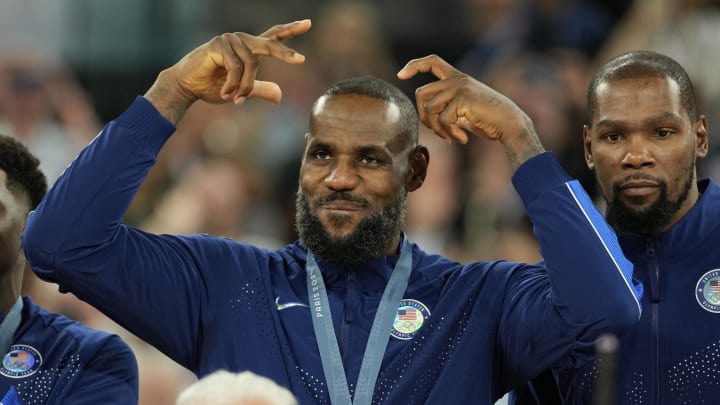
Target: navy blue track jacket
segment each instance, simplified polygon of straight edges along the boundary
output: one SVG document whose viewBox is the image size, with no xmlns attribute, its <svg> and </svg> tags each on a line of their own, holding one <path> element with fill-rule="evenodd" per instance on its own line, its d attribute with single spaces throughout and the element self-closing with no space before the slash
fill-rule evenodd
<svg viewBox="0 0 720 405">
<path fill-rule="evenodd" d="M 135 357 L 129 346 L 117 336 L 91 329 L 62 315 L 48 312 L 33 303 L 29 297 L 23 297 L 24 305 L 21 322 L 13 337 L 12 343 L 3 357 L 0 366 L 0 403 L 4 405 L 106 404 L 111 405 L 127 405 L 138 404 L 138 371 Z"/>
<path fill-rule="evenodd" d="M 515 393 L 517 405 L 540 404 L 546 405 L 569 404 L 597 404 L 595 396 L 601 397 L 596 388 L 598 379 L 608 381 L 614 405 L 691 405 L 720 403 L 720 368 L 717 360 L 720 355 L 720 236 L 720 186 L 706 178 L 698 183 L 702 196 L 688 213 L 669 230 L 647 237 L 621 233 L 619 239 L 624 252 L 634 265 L 636 278 L 646 287 L 642 300 L 643 312 L 640 322 L 621 337 L 618 352 L 612 357 L 601 357 L 579 369 L 571 368 L 556 369 L 554 374 L 545 373 L 530 385 Z M 599 376 L 601 370 L 611 370 L 606 374 Z"/>
<path fill-rule="evenodd" d="M 291 390 L 302 404 L 329 404 L 327 389 L 311 321 L 305 278 L 306 251 L 299 242 L 274 251 L 223 238 L 205 235 L 176 236 L 150 234 L 123 224 L 122 218 L 165 141 L 176 129 L 141 96 L 88 146 L 58 180 L 35 212 L 30 214 L 22 242 L 35 273 L 94 305 L 114 320 L 201 377 L 217 369 L 248 370 L 270 378 Z M 374 404 L 491 404 L 509 390 L 550 366 L 584 361 L 583 354 L 601 332 L 622 332 L 639 319 L 641 287 L 631 281 L 632 266 L 621 253 L 616 238 L 579 184 L 569 178 L 549 152 L 525 162 L 512 179 L 526 206 L 544 255 L 546 266 L 499 261 L 462 264 L 425 252 L 413 244 L 413 271 L 397 315 L 374 392 Z M 348 269 L 319 263 L 327 287 L 332 316 L 351 391 L 356 381 L 367 337 L 383 290 L 398 257 L 378 258 Z"/>
</svg>

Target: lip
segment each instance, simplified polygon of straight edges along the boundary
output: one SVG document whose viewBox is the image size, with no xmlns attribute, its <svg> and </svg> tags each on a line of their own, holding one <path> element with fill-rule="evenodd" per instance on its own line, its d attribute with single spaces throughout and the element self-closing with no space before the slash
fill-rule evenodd
<svg viewBox="0 0 720 405">
<path fill-rule="evenodd" d="M 619 188 L 623 190 L 627 189 L 644 188 L 654 188 L 659 187 L 659 184 L 655 182 L 644 180 L 636 180 L 632 181 L 629 181 L 625 183 L 623 183 Z"/>
<path fill-rule="evenodd" d="M 326 202 L 321 204 L 322 208 L 326 210 L 335 211 L 358 211 L 362 208 L 361 204 L 356 203 L 347 201 L 332 201 Z"/>
<path fill-rule="evenodd" d="M 659 184 L 649 181 L 630 181 L 624 184 L 620 187 L 621 193 L 629 197 L 644 197 L 655 193 L 659 188 Z"/>
</svg>

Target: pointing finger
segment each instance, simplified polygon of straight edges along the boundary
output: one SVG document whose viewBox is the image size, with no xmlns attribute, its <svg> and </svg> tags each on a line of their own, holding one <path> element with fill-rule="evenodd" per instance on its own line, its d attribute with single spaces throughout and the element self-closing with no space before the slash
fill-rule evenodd
<svg viewBox="0 0 720 405">
<path fill-rule="evenodd" d="M 242 48 L 248 48 L 252 54 L 260 57 L 265 56 L 270 56 L 281 61 L 292 64 L 300 64 L 304 62 L 305 56 L 288 47 L 278 40 L 270 38 L 259 37 L 239 32 L 233 34 L 229 34 L 229 38 L 231 43 L 236 50 Z"/>
<path fill-rule="evenodd" d="M 258 36 L 278 40 L 280 41 L 297 36 L 306 32 L 311 28 L 311 19 L 305 19 L 289 23 L 276 25 L 270 28 Z"/>
<path fill-rule="evenodd" d="M 458 71 L 441 58 L 438 56 L 433 54 L 425 57 L 411 60 L 397 73 L 397 78 L 404 80 L 409 79 L 420 73 L 425 73 L 430 72 L 439 79 L 444 79 L 456 73 Z"/>
</svg>

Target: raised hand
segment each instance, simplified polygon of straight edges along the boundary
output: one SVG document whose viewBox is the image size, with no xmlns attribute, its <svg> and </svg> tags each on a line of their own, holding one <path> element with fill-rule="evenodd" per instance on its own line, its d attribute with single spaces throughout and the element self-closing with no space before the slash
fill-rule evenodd
<svg viewBox="0 0 720 405">
<path fill-rule="evenodd" d="M 233 102 L 240 105 L 248 98 L 261 98 L 274 102 L 279 102 L 282 96 L 281 88 L 273 82 L 255 80 L 262 57 L 271 57 L 292 64 L 304 63 L 305 57 L 282 43 L 282 41 L 307 32 L 311 26 L 310 19 L 274 26 L 258 36 L 240 32 L 223 34 L 196 48 L 171 67 L 161 72 L 157 79 L 145 97 L 157 107 L 160 112 L 174 123 L 178 121 L 186 109 L 197 99 L 212 103 Z"/>
<path fill-rule="evenodd" d="M 420 73 L 430 73 L 440 79 L 416 89 L 416 101 L 420 120 L 440 137 L 449 141 L 468 142 L 468 133 L 501 142 L 505 148 L 513 166 L 516 167 L 530 157 L 541 153 L 543 149 L 535 132 L 531 120 L 513 101 L 477 80 L 456 69 L 437 55 L 430 55 L 425 57 L 411 60 L 397 73 L 398 78 L 405 80 L 411 78 Z"/>
</svg>

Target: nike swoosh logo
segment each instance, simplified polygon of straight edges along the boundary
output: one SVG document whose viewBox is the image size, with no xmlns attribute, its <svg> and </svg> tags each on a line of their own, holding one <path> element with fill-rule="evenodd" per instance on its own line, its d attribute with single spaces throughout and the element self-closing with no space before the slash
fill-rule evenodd
<svg viewBox="0 0 720 405">
<path fill-rule="evenodd" d="M 298 302 L 291 302 L 280 304 L 279 301 L 280 297 L 277 297 L 275 301 L 276 307 L 277 310 L 280 311 L 288 308 L 295 307 L 309 307 L 308 305 Z"/>
</svg>

